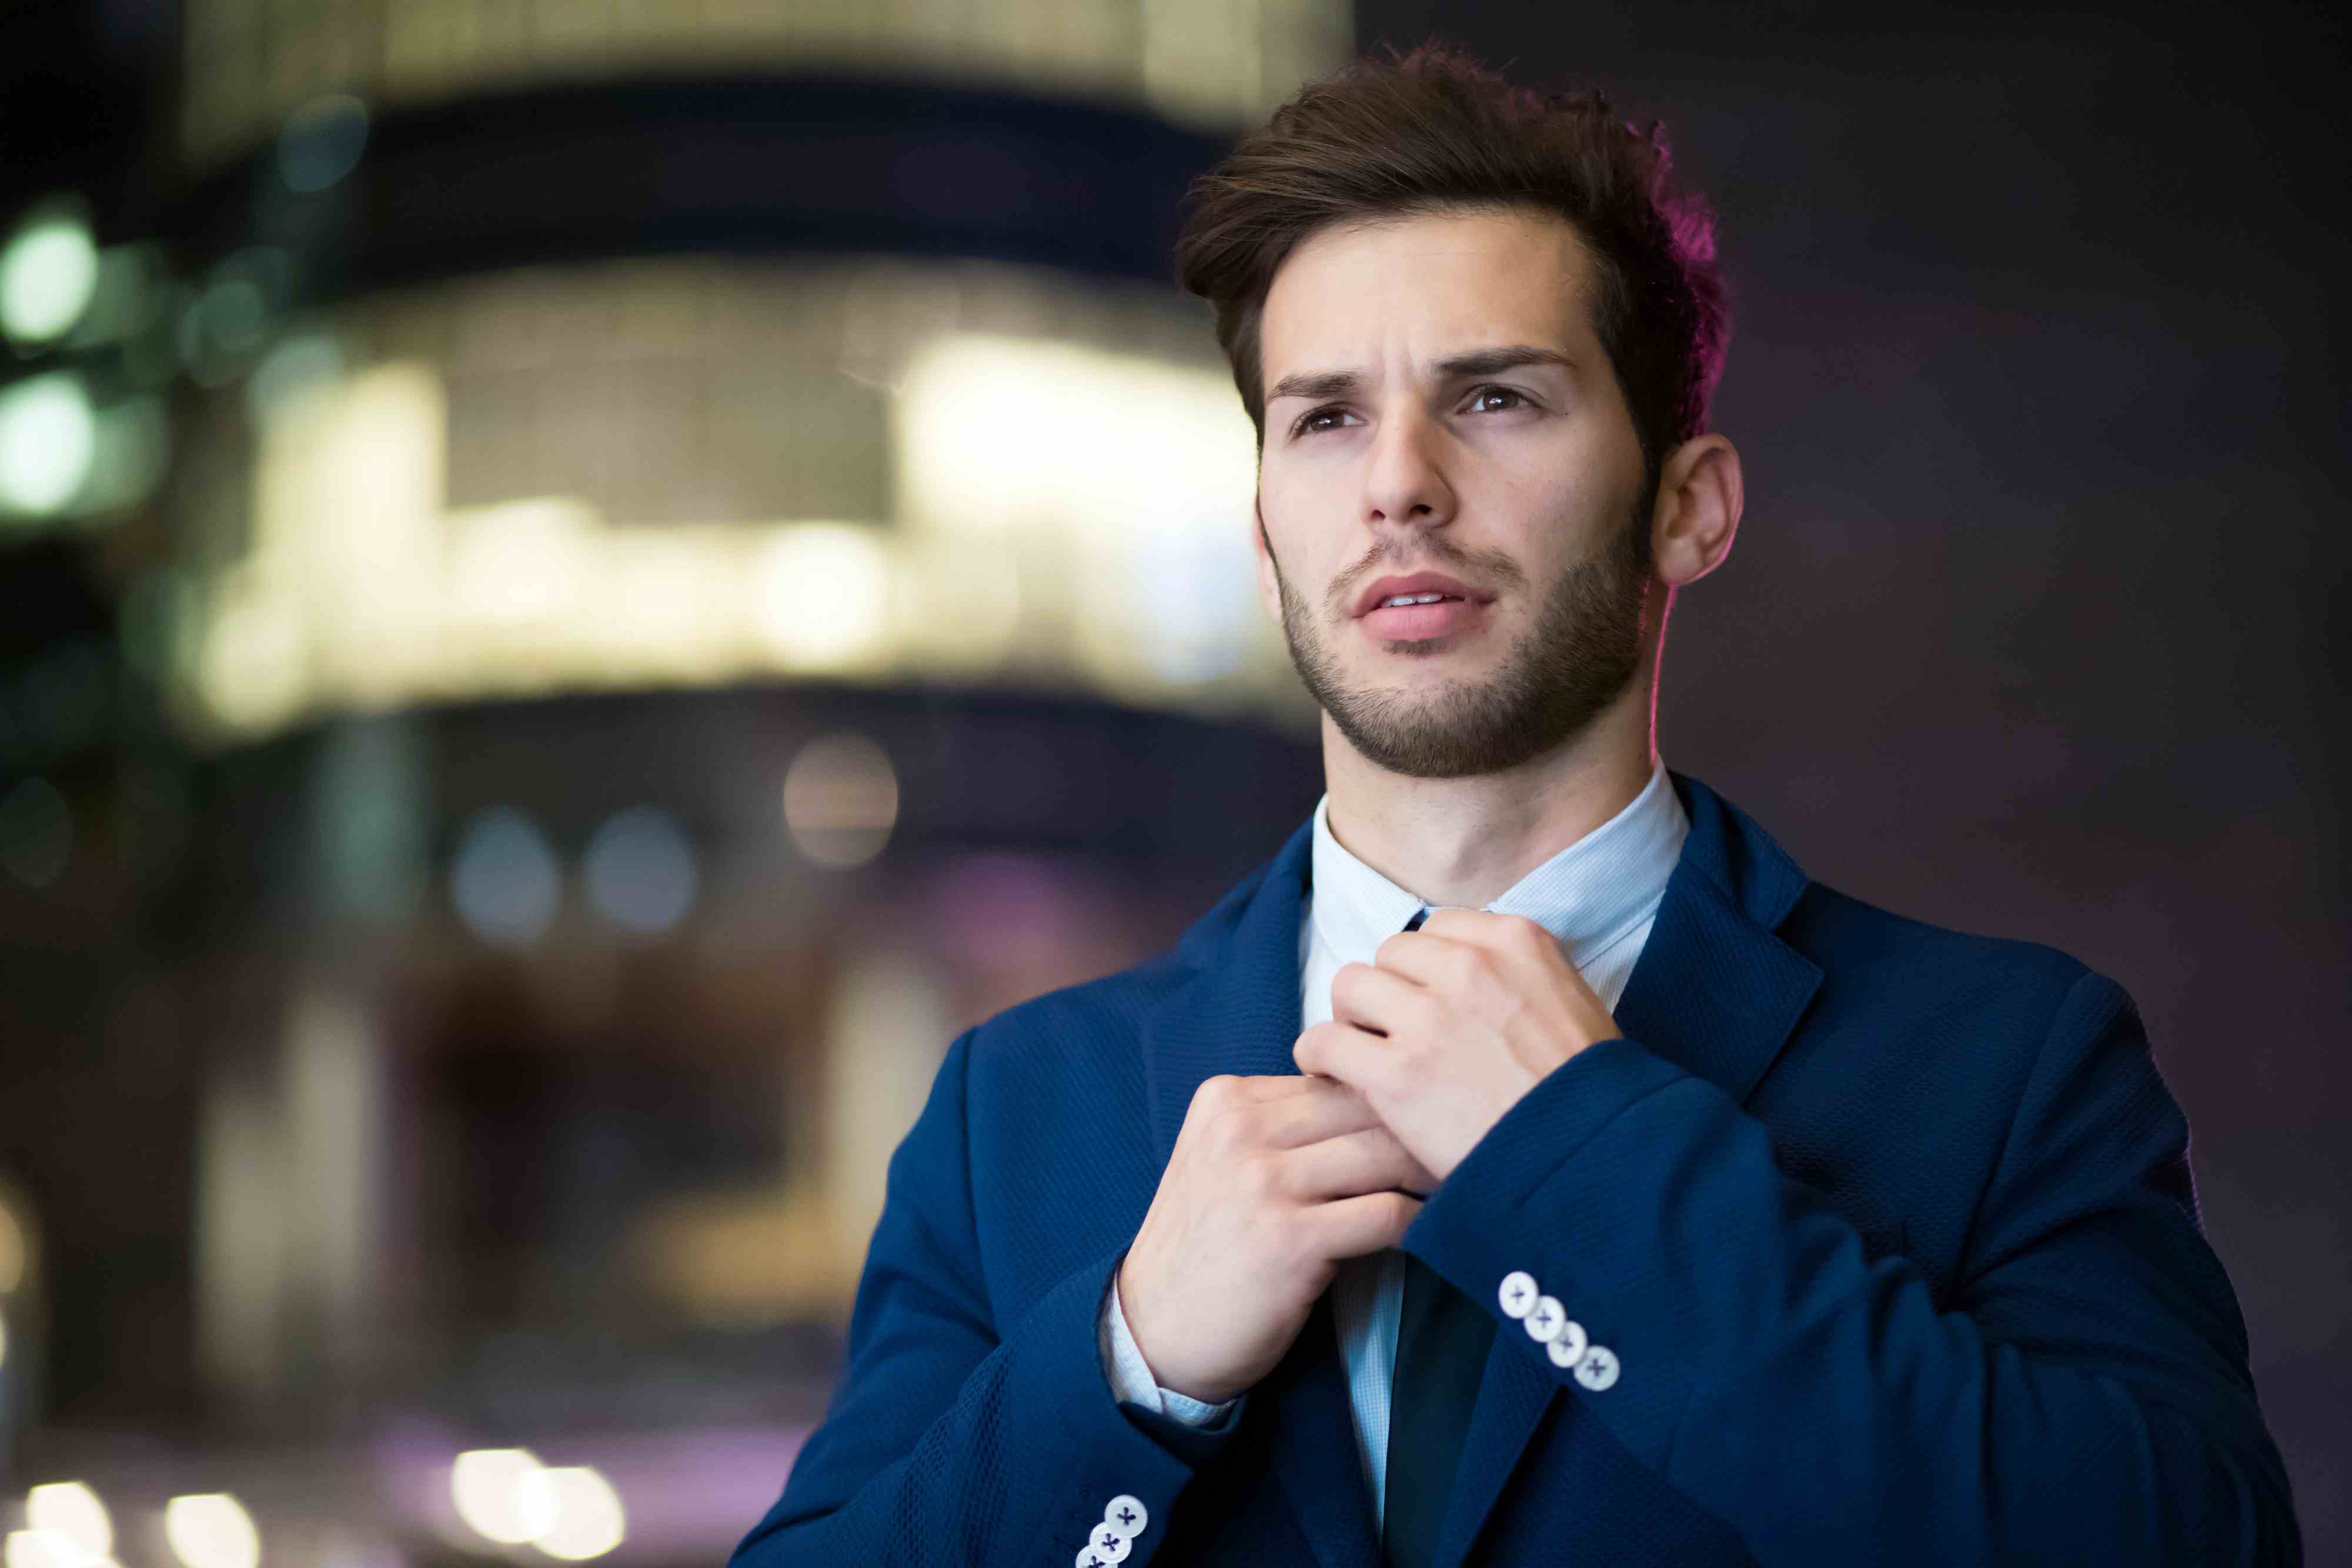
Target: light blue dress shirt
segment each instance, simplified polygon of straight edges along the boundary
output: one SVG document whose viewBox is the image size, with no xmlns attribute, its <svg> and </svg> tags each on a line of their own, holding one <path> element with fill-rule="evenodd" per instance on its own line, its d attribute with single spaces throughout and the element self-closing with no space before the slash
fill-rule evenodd
<svg viewBox="0 0 2352 1568">
<path fill-rule="evenodd" d="M 1617 814 L 1530 872 L 1486 909 L 1534 918 L 1561 941 L 1572 963 L 1605 1005 L 1613 1010 L 1642 952 L 1690 825 L 1661 759 L 1643 789 Z M 1301 928 L 1301 1030 L 1331 1018 L 1330 985 L 1338 970 L 1349 962 L 1371 962 L 1380 944 L 1401 928 L 1426 901 L 1398 886 L 1340 845 L 1328 827 L 1328 795 L 1313 814 L 1312 888 Z M 1379 1527 L 1384 1509 L 1386 1451 L 1403 1275 L 1402 1250 L 1390 1249 L 1339 1263 L 1330 1290 L 1336 1329 L 1348 1375 L 1353 1423 Z M 1100 1352 L 1115 1396 L 1193 1425 L 1214 1427 L 1229 1417 L 1241 1396 L 1213 1406 L 1158 1385 L 1126 1322 L 1113 1275 L 1097 1327 Z"/>
</svg>

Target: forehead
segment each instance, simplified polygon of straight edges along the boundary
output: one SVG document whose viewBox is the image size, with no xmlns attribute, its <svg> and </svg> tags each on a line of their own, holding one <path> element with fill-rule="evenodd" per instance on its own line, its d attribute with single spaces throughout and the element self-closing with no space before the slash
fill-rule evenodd
<svg viewBox="0 0 2352 1568">
<path fill-rule="evenodd" d="M 1507 209 L 1472 209 L 1335 225 L 1318 231 L 1296 246 L 1275 274 L 1261 317 L 1262 386 L 1293 371 L 1360 367 L 1397 353 L 1417 361 L 1468 348 L 1523 342 L 1577 353 L 1596 348 L 1586 304 L 1592 271 L 1589 252 L 1568 222 L 1552 214 Z"/>
</svg>

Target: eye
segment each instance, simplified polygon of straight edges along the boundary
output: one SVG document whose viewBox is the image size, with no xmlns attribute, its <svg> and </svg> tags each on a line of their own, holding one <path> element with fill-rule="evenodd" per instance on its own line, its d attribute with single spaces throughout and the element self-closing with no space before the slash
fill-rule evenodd
<svg viewBox="0 0 2352 1568">
<path fill-rule="evenodd" d="M 1520 392 L 1507 387 L 1485 387 L 1473 393 L 1470 402 L 1472 412 L 1510 412 L 1522 407 L 1532 406 L 1529 399 Z M 1488 399 L 1512 400 L 1497 407 L 1489 407 Z"/>
<path fill-rule="evenodd" d="M 1327 405 L 1310 411 L 1300 417 L 1290 429 L 1292 439 L 1337 428 L 1339 424 L 1320 423 L 1327 420 L 1335 421 L 1349 418 L 1346 410 L 1339 405 Z"/>
</svg>

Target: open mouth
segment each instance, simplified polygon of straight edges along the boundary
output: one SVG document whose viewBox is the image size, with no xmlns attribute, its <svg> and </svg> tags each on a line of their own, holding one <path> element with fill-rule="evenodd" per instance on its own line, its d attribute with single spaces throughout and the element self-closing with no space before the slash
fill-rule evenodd
<svg viewBox="0 0 2352 1568">
<path fill-rule="evenodd" d="M 1440 573 L 1418 573 L 1406 577 L 1383 578 L 1369 585 L 1358 601 L 1357 620 L 1368 633 L 1386 641 L 1423 641 L 1457 632 L 1475 622 L 1486 612 L 1493 598 Z"/>
</svg>

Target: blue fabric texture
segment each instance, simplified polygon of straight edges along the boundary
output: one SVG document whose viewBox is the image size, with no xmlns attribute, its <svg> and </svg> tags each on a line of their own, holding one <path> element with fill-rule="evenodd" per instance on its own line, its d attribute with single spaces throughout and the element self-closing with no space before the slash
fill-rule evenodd
<svg viewBox="0 0 2352 1568">
<path fill-rule="evenodd" d="M 1498 1318 L 1434 1561 L 1444 1566 L 1590 1562 L 1622 1568 L 1738 1564 L 2281 1564 L 2303 1561 L 2284 1469 L 2258 1407 L 2239 1303 L 2199 1221 L 2186 1126 L 2126 990 L 2055 947 L 1951 932 L 1887 913 L 1812 882 L 1749 817 L 1693 777 L 1675 773 L 1691 831 L 1614 1017 L 1622 1032 L 1563 1063 L 1507 1113 L 1429 1198 L 1402 1244 Z M 1098 1313 L 1200 1083 L 1213 1075 L 1295 1072 L 1306 825 L 1165 954 L 1131 970 L 1029 1001 L 957 1038 L 888 1171 L 887 1196 L 853 1306 L 845 1374 L 772 1508 L 733 1553 L 734 1566 L 1076 1563 L 1115 1497 L 1144 1505 L 1125 1563 L 1381 1565 L 1328 1295 L 1281 1364 L 1217 1428 L 1200 1429 L 1114 1398 L 1097 1344 Z M 1620 1361 L 1614 1382 L 1587 1388 L 1499 1309 L 1498 1284 L 1524 1270 Z"/>
</svg>

